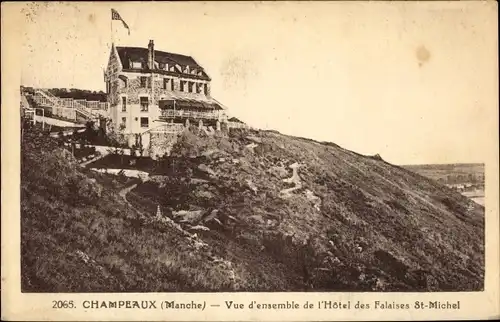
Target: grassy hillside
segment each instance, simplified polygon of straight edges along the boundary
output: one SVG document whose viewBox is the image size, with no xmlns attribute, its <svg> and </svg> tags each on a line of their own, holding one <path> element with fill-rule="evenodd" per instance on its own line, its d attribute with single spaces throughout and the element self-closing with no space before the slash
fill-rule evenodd
<svg viewBox="0 0 500 322">
<path fill-rule="evenodd" d="M 230 135 L 209 137 L 193 128 L 180 137 L 170 157 L 151 164 L 151 179 L 145 182 L 100 174 L 78 167 L 70 156 L 43 138 L 26 135 L 23 143 L 22 184 L 22 291 L 283 291 L 325 290 L 376 291 L 467 291 L 484 289 L 484 208 L 434 181 L 376 158 L 362 156 L 333 144 L 292 137 L 273 132 L 232 131 Z M 163 212 L 163 218 L 155 217 L 158 204 Z"/>
</svg>

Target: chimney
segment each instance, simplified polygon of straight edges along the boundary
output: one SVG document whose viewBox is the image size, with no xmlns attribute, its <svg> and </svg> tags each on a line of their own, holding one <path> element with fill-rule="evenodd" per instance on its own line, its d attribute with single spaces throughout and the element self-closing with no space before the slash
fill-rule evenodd
<svg viewBox="0 0 500 322">
<path fill-rule="evenodd" d="M 154 44 L 153 40 L 150 40 L 148 46 L 148 66 L 150 70 L 154 69 L 154 62 L 155 58 L 154 49 Z"/>
</svg>

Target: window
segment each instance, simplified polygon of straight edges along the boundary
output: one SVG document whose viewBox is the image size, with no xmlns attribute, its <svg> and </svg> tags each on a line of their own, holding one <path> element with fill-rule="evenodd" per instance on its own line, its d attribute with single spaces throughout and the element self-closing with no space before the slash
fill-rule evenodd
<svg viewBox="0 0 500 322">
<path fill-rule="evenodd" d="M 149 98 L 147 97 L 140 97 L 140 111 L 143 112 L 148 112 L 149 106 Z"/>
<path fill-rule="evenodd" d="M 168 84 L 170 80 L 168 78 L 164 78 L 163 81 L 163 89 L 168 89 Z"/>
<path fill-rule="evenodd" d="M 144 88 L 147 87 L 147 77 L 143 76 L 141 76 L 140 79 L 140 87 Z"/>
<path fill-rule="evenodd" d="M 140 122 L 141 129 L 142 128 L 147 128 L 149 125 L 149 118 L 147 117 L 141 117 Z"/>
<path fill-rule="evenodd" d="M 126 117 L 122 117 L 122 121 L 120 127 L 121 128 L 125 129 L 126 127 Z"/>
<path fill-rule="evenodd" d="M 188 82 L 188 92 L 192 93 L 193 92 L 194 92 L 193 88 L 194 84 L 194 82 Z"/>
<path fill-rule="evenodd" d="M 204 94 L 207 95 L 208 95 L 208 85 L 206 84 L 204 84 Z"/>
<path fill-rule="evenodd" d="M 159 64 L 159 68 L 160 70 L 164 70 L 165 68 L 165 64 L 161 62 Z"/>
<path fill-rule="evenodd" d="M 182 81 L 181 79 L 180 84 L 180 91 L 183 92 L 185 91 L 185 86 L 186 88 L 185 84 L 186 86 L 186 81 Z"/>
<path fill-rule="evenodd" d="M 142 67 L 142 63 L 140 62 L 132 62 L 131 66 L 132 66 L 133 69 L 141 69 Z"/>
<path fill-rule="evenodd" d="M 204 85 L 200 83 L 196 83 L 196 93 L 200 94 L 202 91 L 202 85 Z"/>
<path fill-rule="evenodd" d="M 122 97 L 122 112 L 126 112 L 127 110 L 127 97 Z"/>
</svg>

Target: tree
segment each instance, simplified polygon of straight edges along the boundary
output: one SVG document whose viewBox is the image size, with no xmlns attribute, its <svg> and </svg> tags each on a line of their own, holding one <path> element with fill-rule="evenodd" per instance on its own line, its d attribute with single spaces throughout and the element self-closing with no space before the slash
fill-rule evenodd
<svg viewBox="0 0 500 322">
<path fill-rule="evenodd" d="M 60 146 L 64 146 L 64 140 L 65 142 L 64 134 L 62 130 L 59 130 L 58 135 L 59 144 Z"/>
<path fill-rule="evenodd" d="M 137 148 L 136 144 L 135 144 L 131 146 L 130 149 L 130 153 L 131 157 L 135 157 L 133 158 L 137 157 L 136 152 L 137 152 Z"/>
<path fill-rule="evenodd" d="M 136 134 L 136 147 L 141 157 L 143 156 L 144 148 L 143 149 L 142 139 L 142 135 L 140 134 Z"/>
</svg>

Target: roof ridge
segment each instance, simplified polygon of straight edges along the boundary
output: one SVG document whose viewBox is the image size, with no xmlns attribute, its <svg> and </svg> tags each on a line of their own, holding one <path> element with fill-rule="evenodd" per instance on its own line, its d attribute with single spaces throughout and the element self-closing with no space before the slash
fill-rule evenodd
<svg viewBox="0 0 500 322">
<path fill-rule="evenodd" d="M 168 51 L 161 50 L 155 49 L 155 52 L 165 53 L 166 54 L 182 56 L 191 58 L 194 60 L 193 56 L 191 55 L 190 55 L 179 53 Z M 145 51 L 149 51 L 147 47 L 127 46 L 116 46 L 116 49 L 140 49 Z"/>
<path fill-rule="evenodd" d="M 173 63 L 177 65 L 184 66 L 188 66 L 199 71 L 203 73 L 203 77 L 210 79 L 210 78 L 206 73 L 205 68 L 198 63 L 192 56 L 178 53 L 174 53 L 155 49 L 155 61 L 168 64 Z M 128 68 L 128 61 L 140 61 L 144 63 L 147 59 L 149 49 L 144 47 L 124 46 L 115 46 L 116 50 L 124 68 Z"/>
</svg>

